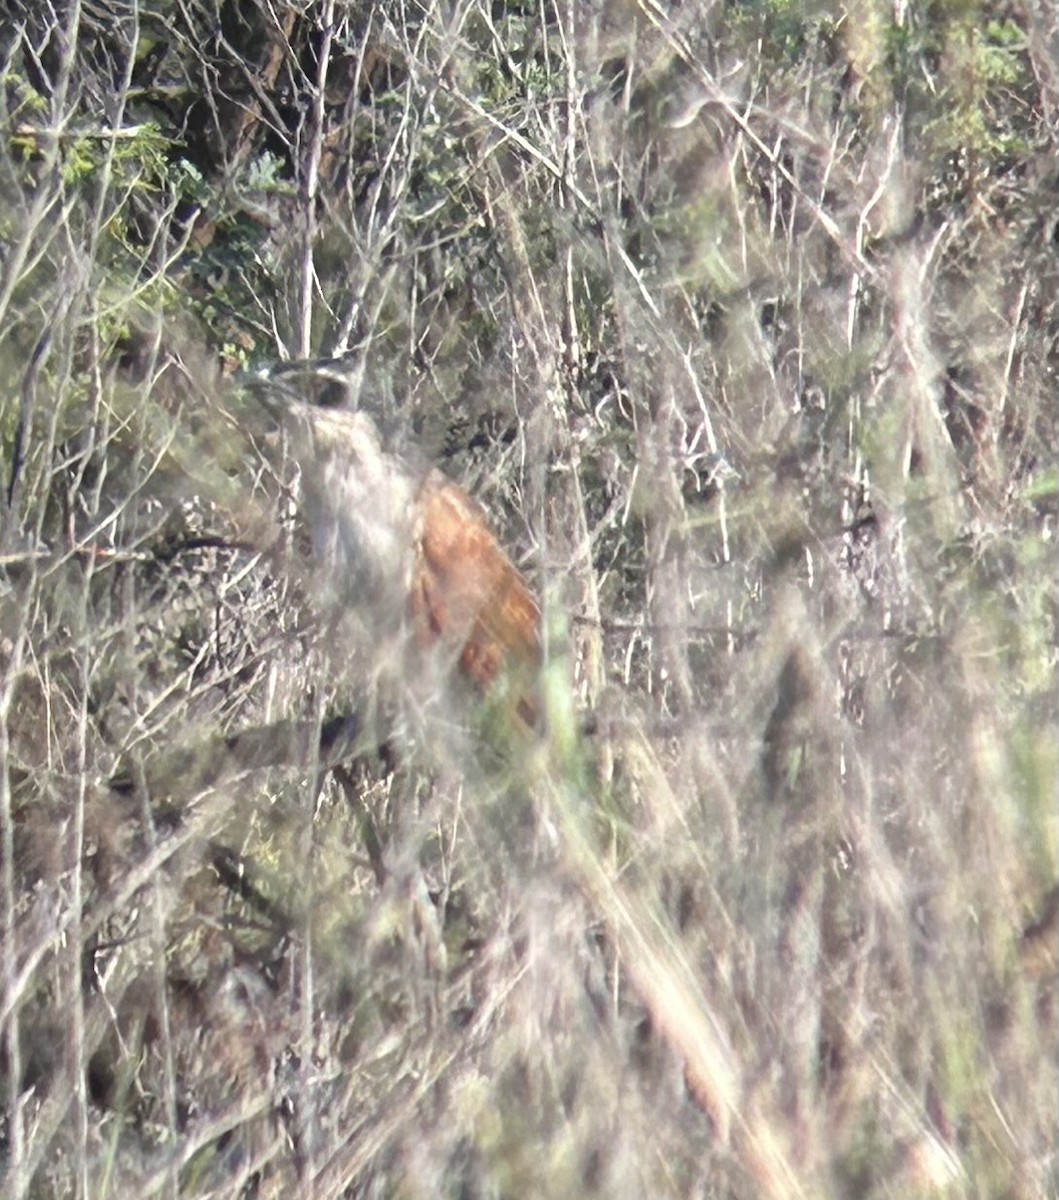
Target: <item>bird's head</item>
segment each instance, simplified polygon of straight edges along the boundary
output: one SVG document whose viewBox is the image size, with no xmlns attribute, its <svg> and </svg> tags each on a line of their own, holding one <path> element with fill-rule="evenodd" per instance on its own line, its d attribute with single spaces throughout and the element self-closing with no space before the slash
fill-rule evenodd
<svg viewBox="0 0 1059 1200">
<path fill-rule="evenodd" d="M 318 455 L 341 447 L 347 431 L 354 427 L 353 415 L 357 413 L 361 366 L 352 359 L 318 359 L 277 363 L 244 375 L 243 381 L 251 393 L 283 429 L 306 443 L 304 449 Z"/>
<path fill-rule="evenodd" d="M 312 534 L 316 556 L 322 566 L 336 569 L 341 577 L 354 576 L 372 581 L 388 580 L 406 574 L 416 480 L 405 462 L 385 449 L 374 419 L 356 405 L 359 392 L 359 365 L 349 360 L 332 359 L 278 364 L 247 377 L 250 389 L 289 437 L 290 449 L 300 469 L 305 516 Z"/>
</svg>

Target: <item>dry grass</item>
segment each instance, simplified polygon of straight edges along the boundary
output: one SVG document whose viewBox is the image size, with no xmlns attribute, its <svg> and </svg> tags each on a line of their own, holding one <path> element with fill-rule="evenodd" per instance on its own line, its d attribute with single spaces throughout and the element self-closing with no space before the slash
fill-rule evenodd
<svg viewBox="0 0 1059 1200">
<path fill-rule="evenodd" d="M 5 468 L 0 551 L 0 1191 L 14 1197 L 723 1197 L 1055 1197 L 1057 1177 L 1057 525 L 1056 81 L 1044 19 L 942 4 L 927 19 L 856 5 L 842 19 L 779 5 L 338 4 L 323 0 L 306 11 L 249 4 L 15 6 L 6 33 L 0 169 L 0 430 Z M 294 466 L 232 374 L 270 358 L 350 352 L 363 364 L 362 396 L 396 444 L 468 482 L 545 599 L 548 734 L 514 747 L 464 698 L 394 678 L 371 611 L 334 612 L 331 583 L 307 562 Z"/>
</svg>

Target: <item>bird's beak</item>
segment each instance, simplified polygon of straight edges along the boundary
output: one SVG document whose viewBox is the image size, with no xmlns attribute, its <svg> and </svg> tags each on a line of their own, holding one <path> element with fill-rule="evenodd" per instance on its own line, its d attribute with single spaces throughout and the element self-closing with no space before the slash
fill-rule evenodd
<svg viewBox="0 0 1059 1200">
<path fill-rule="evenodd" d="M 260 371 L 248 373 L 244 376 L 244 385 L 248 394 L 255 399 L 271 418 L 285 426 L 306 421 L 311 425 L 314 412 L 320 406 L 317 401 L 316 392 L 307 376 L 298 372 L 277 372 L 269 367 Z"/>
</svg>

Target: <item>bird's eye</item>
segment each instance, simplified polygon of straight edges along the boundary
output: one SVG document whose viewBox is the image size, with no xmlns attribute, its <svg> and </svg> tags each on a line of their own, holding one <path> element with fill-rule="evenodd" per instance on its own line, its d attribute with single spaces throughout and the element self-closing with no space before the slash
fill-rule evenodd
<svg viewBox="0 0 1059 1200">
<path fill-rule="evenodd" d="M 346 407 L 348 403 L 349 387 L 345 382 L 331 378 L 316 376 L 312 381 L 310 402 L 317 406 L 324 408 L 333 408 Z"/>
</svg>

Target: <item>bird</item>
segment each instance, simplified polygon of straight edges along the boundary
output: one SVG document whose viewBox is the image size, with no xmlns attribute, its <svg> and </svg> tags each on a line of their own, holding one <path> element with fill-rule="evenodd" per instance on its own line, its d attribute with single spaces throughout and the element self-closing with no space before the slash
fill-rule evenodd
<svg viewBox="0 0 1059 1200">
<path fill-rule="evenodd" d="M 403 664 L 424 682 L 456 675 L 479 694 L 494 698 L 518 730 L 531 731 L 539 726 L 540 707 L 537 689 L 542 663 L 541 606 L 526 579 L 502 547 L 482 507 L 461 486 L 437 468 L 418 464 L 388 444 L 375 417 L 359 404 L 353 366 L 345 360 L 326 359 L 283 363 L 257 372 L 251 381 L 261 400 L 289 432 L 291 449 L 300 468 L 304 517 L 311 533 L 314 561 L 341 607 L 354 605 L 378 626 L 373 642 L 384 646 L 396 632 L 410 649 Z"/>
</svg>

